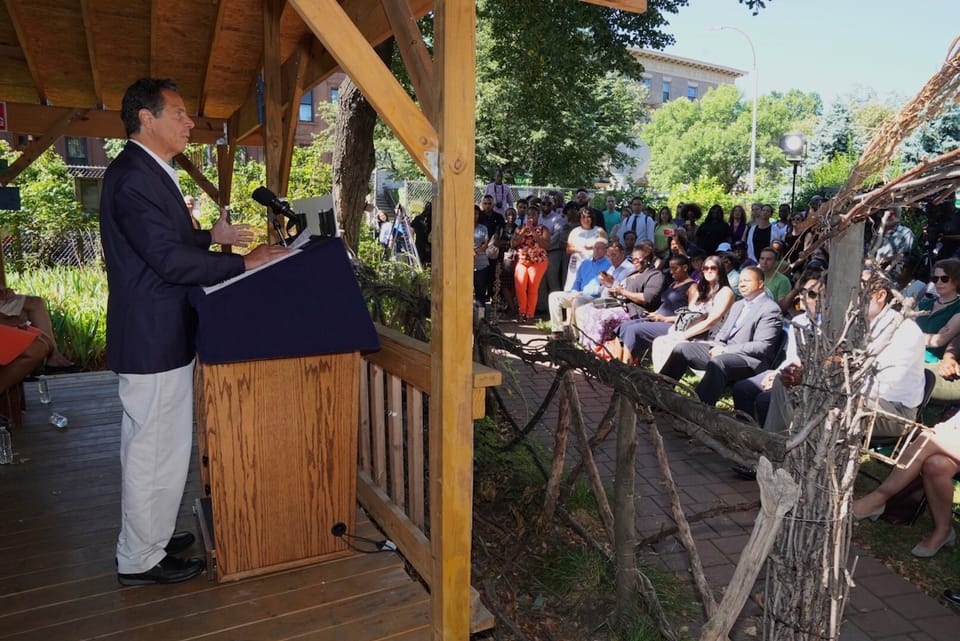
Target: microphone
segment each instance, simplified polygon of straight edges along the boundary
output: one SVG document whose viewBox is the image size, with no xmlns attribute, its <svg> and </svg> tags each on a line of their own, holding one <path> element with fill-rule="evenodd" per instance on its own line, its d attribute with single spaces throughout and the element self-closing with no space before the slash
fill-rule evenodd
<svg viewBox="0 0 960 641">
<path fill-rule="evenodd" d="M 296 219 L 298 215 L 292 211 L 288 203 L 278 198 L 276 194 L 264 186 L 260 186 L 253 191 L 252 198 L 260 204 L 270 208 L 276 212 L 290 218 Z"/>
</svg>

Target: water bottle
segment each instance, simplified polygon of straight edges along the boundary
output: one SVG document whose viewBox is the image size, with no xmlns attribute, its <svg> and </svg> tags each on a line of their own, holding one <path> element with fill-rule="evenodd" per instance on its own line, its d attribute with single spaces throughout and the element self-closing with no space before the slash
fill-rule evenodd
<svg viewBox="0 0 960 641">
<path fill-rule="evenodd" d="M 50 403 L 51 399 L 48 388 L 48 383 L 47 378 L 43 375 L 39 375 L 37 379 L 39 398 L 40 403 L 45 405 Z"/>
<path fill-rule="evenodd" d="M 0 424 L 0 464 L 11 464 L 13 461 L 12 440 L 9 432 L 4 424 Z"/>
<path fill-rule="evenodd" d="M 56 412 L 52 412 L 49 418 L 49 423 L 54 426 L 59 430 L 64 430 L 68 425 L 68 421 L 67 417 L 61 414 Z"/>
</svg>

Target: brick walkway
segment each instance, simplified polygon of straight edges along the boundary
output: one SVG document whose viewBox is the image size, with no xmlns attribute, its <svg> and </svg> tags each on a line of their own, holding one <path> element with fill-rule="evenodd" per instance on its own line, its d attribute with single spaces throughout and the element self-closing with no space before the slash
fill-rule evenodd
<svg viewBox="0 0 960 641">
<path fill-rule="evenodd" d="M 922 592 L 874 558 L 864 554 L 859 559 L 841 636 L 842 641 L 882 640 L 955 641 L 960 637 L 960 608 L 947 607 Z M 740 479 L 730 471 L 729 463 L 704 447 L 667 428 L 662 434 L 685 513 L 691 515 L 721 506 L 759 500 L 759 492 L 755 482 Z M 708 580 L 718 599 L 733 573 L 741 551 L 751 532 L 756 512 L 739 512 L 707 519 L 691 526 Z M 647 537 L 674 525 L 655 455 L 645 433 L 640 431 L 637 463 L 637 524 L 639 537 Z M 548 367 L 532 368 L 509 358 L 501 392 L 512 413 L 521 425 L 539 405 L 554 377 L 554 371 Z M 599 423 L 609 404 L 611 390 L 577 375 L 578 392 L 586 424 L 589 432 Z M 687 555 L 676 537 L 669 537 L 656 547 L 652 560 L 659 559 L 665 567 L 678 571 L 688 570 Z M 759 618 L 762 609 L 749 599 L 731 636 L 735 639 L 755 639 L 762 629 Z M 597 450 L 595 456 L 599 470 L 605 478 L 613 478 L 615 466 L 615 438 L 608 438 Z M 550 450 L 557 419 L 557 403 L 552 403 L 536 433 Z M 546 337 L 533 326 L 502 322 L 499 328 L 523 341 Z M 571 433 L 569 461 L 577 461 L 575 434 Z M 761 571 L 757 588 L 762 587 L 764 575 Z"/>
</svg>

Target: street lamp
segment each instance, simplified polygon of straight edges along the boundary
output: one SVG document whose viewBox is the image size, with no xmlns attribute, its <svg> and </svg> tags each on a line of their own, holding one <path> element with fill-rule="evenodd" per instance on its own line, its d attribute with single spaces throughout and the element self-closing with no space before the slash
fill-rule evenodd
<svg viewBox="0 0 960 641">
<path fill-rule="evenodd" d="M 732 30 L 743 36 L 747 41 L 751 50 L 753 62 L 754 90 L 752 110 L 752 123 L 749 180 L 749 191 L 752 195 L 755 189 L 756 170 L 757 115 L 759 89 L 757 60 L 754 46 L 752 40 L 746 32 L 737 27 L 726 25 L 715 26 L 709 27 L 708 30 L 713 31 Z"/>
<path fill-rule="evenodd" d="M 780 138 L 778 145 L 784 152 L 787 160 L 792 166 L 792 180 L 791 199 L 790 203 L 792 216 L 794 210 L 794 204 L 797 172 L 799 166 L 803 161 L 806 151 L 806 139 L 804 135 L 799 133 L 788 133 Z"/>
</svg>

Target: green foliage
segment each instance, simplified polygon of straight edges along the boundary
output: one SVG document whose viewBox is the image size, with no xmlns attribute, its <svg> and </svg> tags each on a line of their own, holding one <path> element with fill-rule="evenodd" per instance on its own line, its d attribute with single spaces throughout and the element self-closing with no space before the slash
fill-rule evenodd
<svg viewBox="0 0 960 641">
<path fill-rule="evenodd" d="M 19 274 L 7 273 L 8 285 L 16 291 L 40 296 L 46 300 L 60 351 L 84 369 L 98 369 L 104 366 L 107 290 L 106 273 L 99 267 L 87 266 L 78 268 L 58 266 L 51 268 L 27 271 Z"/>
<path fill-rule="evenodd" d="M 535 488 L 541 488 L 545 480 L 535 462 L 535 457 L 542 461 L 549 460 L 550 455 L 543 446 L 534 440 L 528 440 L 529 447 L 520 446 L 504 449 L 511 437 L 507 430 L 488 417 L 474 422 L 474 455 L 475 477 L 482 491 L 478 491 L 478 496 L 482 499 L 494 502 L 507 498 L 516 499 L 526 495 Z"/>
<path fill-rule="evenodd" d="M 83 211 L 77 201 L 73 181 L 62 158 L 50 147 L 17 176 L 13 184 L 20 187 L 21 211 L 3 211 L 4 226 L 17 231 L 14 235 L 16 244 L 32 241 L 37 250 L 25 256 L 20 247 L 15 247 L 14 252 L 18 259 L 17 270 L 43 265 L 49 258 L 51 248 L 69 231 L 97 228 L 97 217 L 92 213 Z M 0 140 L 0 157 L 11 163 L 19 156 L 19 152 L 14 152 Z M 23 262 L 18 261 L 22 255 Z"/>
<path fill-rule="evenodd" d="M 666 203 L 675 212 L 680 202 L 700 204 L 704 211 L 714 204 L 722 205 L 725 213 L 729 214 L 729 212 L 735 204 L 743 202 L 731 194 L 713 177 L 706 178 L 698 179 L 689 185 L 683 185 L 671 191 Z"/>
<path fill-rule="evenodd" d="M 642 136 L 652 150 L 648 181 L 655 190 L 670 193 L 682 186 L 714 178 L 724 191 L 732 192 L 746 180 L 749 172 L 752 119 L 752 105 L 744 102 L 736 87 L 725 85 L 709 91 L 698 101 L 675 100 L 654 111 L 649 123 L 642 128 Z M 821 104 L 818 95 L 792 90 L 784 94 L 776 92 L 759 98 L 757 124 L 757 185 L 780 180 L 779 172 L 787 163 L 777 144 L 781 136 L 788 131 L 808 132 Z"/>
<path fill-rule="evenodd" d="M 358 255 L 361 265 L 358 275 L 370 313 L 374 320 L 420 340 L 429 341 L 430 334 L 429 299 L 431 288 L 431 272 L 429 268 L 418 268 L 401 261 L 389 259 L 384 249 L 374 237 L 368 234 L 361 234 L 358 249 Z"/>
<path fill-rule="evenodd" d="M 665 13 L 674 13 L 686 1 L 660 0 L 650 2 L 645 14 L 616 11 L 572 0 L 534 1 L 524 0 L 482 0 L 478 4 L 477 85 L 477 174 L 491 177 L 497 167 L 503 167 L 508 175 L 520 177 L 534 184 L 582 184 L 607 174 L 606 166 L 621 164 L 626 159 L 617 145 L 631 146 L 636 133 L 633 129 L 643 116 L 643 96 L 636 82 L 643 68 L 629 53 L 628 47 L 664 48 L 673 38 L 661 30 L 666 24 Z"/>
</svg>

